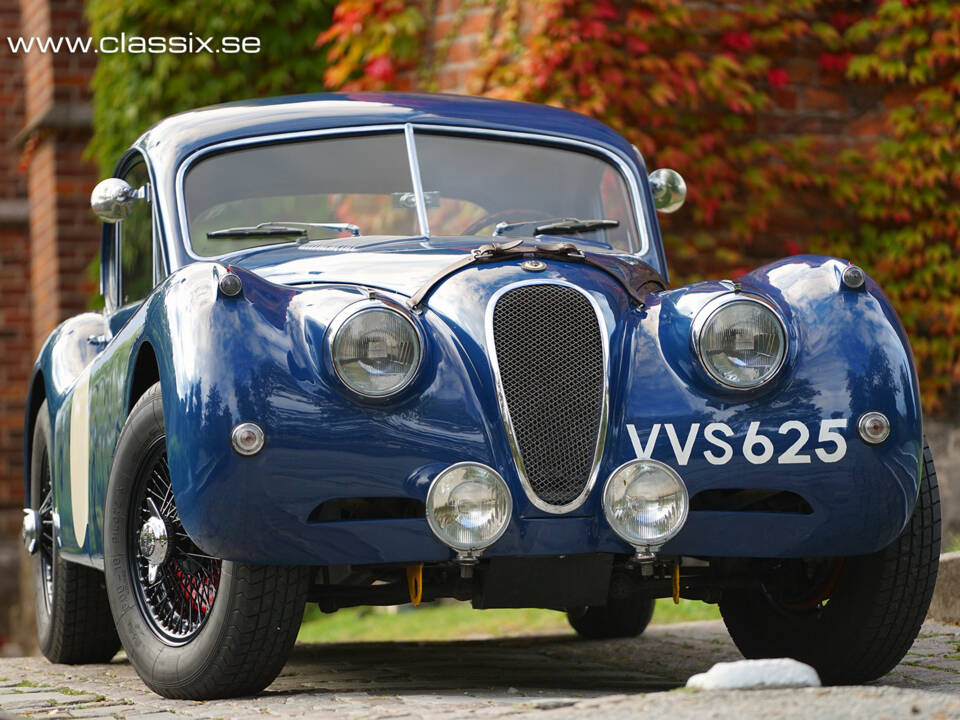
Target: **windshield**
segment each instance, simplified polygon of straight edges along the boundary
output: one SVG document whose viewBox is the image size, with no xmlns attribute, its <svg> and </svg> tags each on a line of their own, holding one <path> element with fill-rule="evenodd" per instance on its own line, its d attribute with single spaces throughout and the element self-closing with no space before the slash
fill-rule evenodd
<svg viewBox="0 0 960 720">
<path fill-rule="evenodd" d="M 532 235 L 537 227 L 572 218 L 610 222 L 581 225 L 585 229 L 568 233 L 588 243 L 626 252 L 642 249 L 628 186 L 618 167 L 603 157 L 577 149 L 483 135 L 468 136 L 417 131 L 414 138 L 397 132 L 316 138 L 233 149 L 203 158 L 190 167 L 183 185 L 192 250 L 198 256 L 213 257 L 254 246 L 339 236 L 332 224 L 351 224 L 364 236 L 431 236 L 431 242 L 442 244 L 442 238 L 475 236 L 477 245 L 488 242 L 498 227 L 513 226 L 508 235 Z M 421 183 L 426 229 L 420 223 L 415 179 Z M 413 141 L 418 177 L 412 175 L 408 139 Z"/>
</svg>

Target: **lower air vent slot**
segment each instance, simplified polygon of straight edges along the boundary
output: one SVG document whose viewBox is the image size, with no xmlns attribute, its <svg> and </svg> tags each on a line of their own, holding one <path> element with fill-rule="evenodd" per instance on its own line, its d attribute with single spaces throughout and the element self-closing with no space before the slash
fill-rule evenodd
<svg viewBox="0 0 960 720">
<path fill-rule="evenodd" d="M 321 523 L 362 520 L 379 520 L 421 518 L 425 518 L 425 505 L 422 501 L 410 498 L 339 498 L 326 501 L 317 506 L 308 517 L 308 523 Z"/>
<path fill-rule="evenodd" d="M 762 512 L 790 514 L 812 514 L 813 510 L 807 501 L 798 494 L 786 491 L 769 489 L 710 489 L 696 494 L 692 499 L 690 505 L 690 511 Z"/>
</svg>

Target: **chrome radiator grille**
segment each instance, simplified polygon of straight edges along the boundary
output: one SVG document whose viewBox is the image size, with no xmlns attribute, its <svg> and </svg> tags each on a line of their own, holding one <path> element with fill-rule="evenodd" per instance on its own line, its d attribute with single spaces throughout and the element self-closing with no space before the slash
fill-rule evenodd
<svg viewBox="0 0 960 720">
<path fill-rule="evenodd" d="M 578 290 L 558 284 L 529 284 L 506 290 L 496 302 L 492 314 L 492 333 L 505 417 L 509 417 L 508 427 L 521 476 L 542 508 L 555 511 L 573 509 L 590 482 L 604 422 L 605 402 L 605 365 L 604 348 L 598 316 L 591 302 Z"/>
</svg>

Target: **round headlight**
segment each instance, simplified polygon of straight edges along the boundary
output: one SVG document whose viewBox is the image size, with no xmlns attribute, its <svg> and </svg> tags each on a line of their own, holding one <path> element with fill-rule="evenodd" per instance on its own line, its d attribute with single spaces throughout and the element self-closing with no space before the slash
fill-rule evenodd
<svg viewBox="0 0 960 720">
<path fill-rule="evenodd" d="M 410 383 L 416 374 L 421 358 L 421 342 L 418 332 L 409 319 L 397 310 L 382 305 L 358 310 L 348 317 L 337 327 L 331 344 L 332 360 L 338 376 L 353 392 L 370 397 L 382 397 L 396 393 Z"/>
<path fill-rule="evenodd" d="M 694 323 L 695 343 L 703 366 L 714 379 L 726 386 L 738 389 L 755 388 L 769 381 L 783 365 L 786 349 L 786 335 L 784 326 L 778 314 L 761 301 L 738 296 L 734 299 L 723 298 L 719 307 L 707 305 L 700 313 L 706 318 L 701 323 L 699 316 Z"/>
<path fill-rule="evenodd" d="M 619 536 L 635 547 L 659 547 L 678 532 L 686 520 L 689 502 L 686 487 L 679 475 L 671 468 L 656 460 L 631 460 L 615 470 L 607 482 L 603 494 L 603 509 L 608 523 Z"/>
<path fill-rule="evenodd" d="M 452 548 L 462 551 L 483 549 L 495 542 L 506 530 L 512 514 L 512 499 L 508 488 L 502 477 L 494 470 L 481 464 L 469 463 L 458 463 L 445 469 L 433 481 L 428 492 L 426 504 L 426 514 L 430 528 L 439 539 Z"/>
</svg>

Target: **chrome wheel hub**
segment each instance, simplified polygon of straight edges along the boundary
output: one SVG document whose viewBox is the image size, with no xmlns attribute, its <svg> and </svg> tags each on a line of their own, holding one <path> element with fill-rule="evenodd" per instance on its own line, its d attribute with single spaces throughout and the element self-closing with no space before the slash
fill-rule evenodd
<svg viewBox="0 0 960 720">
<path fill-rule="evenodd" d="M 184 529 L 174 500 L 164 440 L 159 438 L 147 451 L 132 499 L 132 512 L 128 520 L 128 561 L 137 601 L 143 617 L 154 633 L 165 644 L 179 646 L 188 643 L 200 632 L 212 610 L 220 580 L 221 561 L 206 554 L 194 544 Z"/>
<path fill-rule="evenodd" d="M 41 523 L 39 513 L 33 509 L 28 508 L 23 510 L 24 515 L 21 535 L 25 547 L 28 553 L 32 554 L 35 553 L 38 547 L 38 534 Z"/>
<path fill-rule="evenodd" d="M 160 568 L 167 559 L 169 555 L 170 546 L 167 528 L 152 500 L 147 499 L 153 514 L 145 521 L 139 533 L 138 543 L 141 556 L 148 564 L 148 582 L 154 582 Z"/>
</svg>

